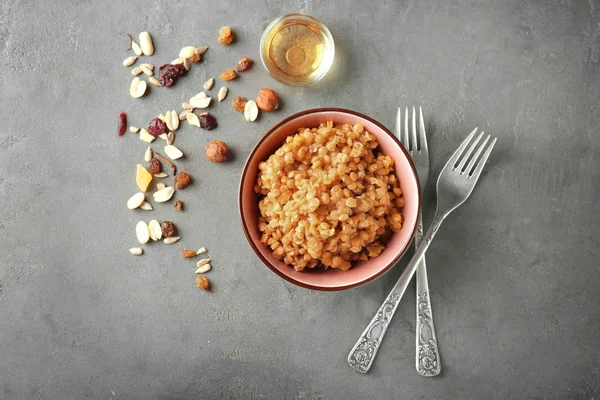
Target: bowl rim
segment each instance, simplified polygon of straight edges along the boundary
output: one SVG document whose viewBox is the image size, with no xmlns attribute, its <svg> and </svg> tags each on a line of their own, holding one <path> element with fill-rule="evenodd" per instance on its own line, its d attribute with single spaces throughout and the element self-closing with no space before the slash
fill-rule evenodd
<svg viewBox="0 0 600 400">
<path fill-rule="evenodd" d="M 395 265 L 399 261 L 409 248 L 413 240 L 417 230 L 418 224 L 418 216 L 421 212 L 421 207 L 422 193 L 420 183 L 416 169 L 409 153 L 396 136 L 384 126 L 376 120 L 359 112 L 343 108 L 329 107 L 309 109 L 295 113 L 283 119 L 270 128 L 260 139 L 249 154 L 244 164 L 238 187 L 238 212 L 242 227 L 248 243 L 254 252 L 264 265 L 279 276 L 289 282 L 307 289 L 322 291 L 339 291 L 361 286 L 380 277 Z M 258 150 L 267 138 L 277 129 L 291 121 L 299 117 L 309 114 L 319 113 L 320 112 L 337 112 L 349 114 L 362 118 L 376 125 L 393 139 L 407 158 L 417 185 L 417 217 L 416 221 L 406 245 L 394 258 L 391 262 L 375 274 L 358 282 L 348 285 L 329 287 L 317 286 L 301 282 L 283 273 L 273 266 L 262 254 L 257 247 L 251 236 L 242 212 L 243 206 L 243 199 L 242 190 L 248 171 L 249 164 Z"/>
</svg>

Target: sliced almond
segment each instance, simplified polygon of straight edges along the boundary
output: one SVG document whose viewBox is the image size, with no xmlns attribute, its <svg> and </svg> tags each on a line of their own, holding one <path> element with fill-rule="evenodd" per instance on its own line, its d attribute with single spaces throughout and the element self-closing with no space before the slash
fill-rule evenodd
<svg viewBox="0 0 600 400">
<path fill-rule="evenodd" d="M 166 178 L 168 175 L 164 172 L 159 172 L 161 173 L 154 174 L 154 177 L 159 179 L 164 178 Z"/>
<path fill-rule="evenodd" d="M 179 53 L 179 57 L 186 59 L 187 59 L 191 58 L 195 53 L 196 55 L 196 47 L 194 46 L 186 46 L 181 49 Z"/>
<path fill-rule="evenodd" d="M 173 145 L 165 145 L 164 150 L 167 155 L 171 160 L 175 160 L 180 158 L 184 155 L 183 154 L 178 148 Z"/>
<path fill-rule="evenodd" d="M 198 127 L 200 127 L 198 116 L 193 113 L 190 113 L 186 115 L 186 119 L 189 124 Z"/>
<path fill-rule="evenodd" d="M 165 202 L 169 200 L 170 200 L 174 193 L 174 188 L 172 187 L 166 187 L 154 193 L 153 192 L 153 197 L 156 202 Z"/>
<path fill-rule="evenodd" d="M 191 66 L 190 62 L 188 58 L 184 58 L 183 61 L 183 65 L 186 71 L 190 71 L 189 70 Z"/>
<path fill-rule="evenodd" d="M 148 79 L 151 84 L 157 87 L 161 87 L 162 85 L 162 84 L 159 79 L 158 79 L 155 77 L 151 77 Z"/>
<path fill-rule="evenodd" d="M 175 131 L 178 129 L 179 125 L 179 118 L 178 114 L 174 109 L 173 111 L 169 111 L 165 116 L 167 127 L 168 127 L 170 131 Z"/>
<path fill-rule="evenodd" d="M 142 248 L 138 247 L 134 247 L 136 248 L 130 248 L 128 251 L 132 254 L 138 256 L 143 254 L 143 252 Z"/>
<path fill-rule="evenodd" d="M 205 82 L 203 87 L 204 87 L 205 90 L 210 90 L 213 86 L 215 81 L 214 78 L 210 78 Z"/>
<path fill-rule="evenodd" d="M 143 64 L 139 66 L 141 67 L 142 72 L 148 76 L 152 76 L 153 74 L 153 70 L 148 67 L 148 64 Z"/>
<path fill-rule="evenodd" d="M 192 111 L 188 109 L 186 109 L 180 113 L 179 114 L 179 120 L 182 121 L 186 120 L 187 113 L 188 114 L 192 112 Z M 183 103 L 186 104 L 188 103 Z"/>
<path fill-rule="evenodd" d="M 198 47 L 195 49 L 195 53 L 199 55 L 201 55 L 209 48 L 206 46 L 200 46 L 202 47 Z"/>
<path fill-rule="evenodd" d="M 136 235 L 139 242 L 143 244 L 147 243 L 150 237 L 148 225 L 143 221 L 139 221 L 136 226 Z"/>
<path fill-rule="evenodd" d="M 246 120 L 249 121 L 255 121 L 258 115 L 258 108 L 256 102 L 252 100 L 248 100 L 250 101 L 247 101 L 244 110 L 244 115 Z"/>
<path fill-rule="evenodd" d="M 137 61 L 138 57 L 136 56 L 129 56 L 131 57 L 127 57 L 123 62 L 123 66 L 128 67 L 132 65 Z"/>
<path fill-rule="evenodd" d="M 228 88 L 226 87 L 222 87 L 219 89 L 218 96 L 218 101 L 220 102 L 226 98 L 228 92 Z"/>
<path fill-rule="evenodd" d="M 196 253 L 198 255 L 206 253 L 206 251 L 207 251 L 205 247 L 201 247 Z"/>
<path fill-rule="evenodd" d="M 152 238 L 152 240 L 157 241 L 161 239 L 162 237 L 162 230 L 160 225 L 158 221 L 156 220 L 151 220 L 148 225 L 150 238 Z"/>
<path fill-rule="evenodd" d="M 134 126 L 130 126 L 129 131 L 132 133 L 138 133 L 140 130 L 141 129 Z"/>
<path fill-rule="evenodd" d="M 139 37 L 140 45 L 144 55 L 150 56 L 154 54 L 154 48 L 152 39 L 149 33 L 147 32 L 140 32 Z"/>
<path fill-rule="evenodd" d="M 167 136 L 167 143 L 168 145 L 172 145 L 174 141 L 175 137 L 174 132 L 169 132 Z M 178 120 L 179 122 L 179 119 Z"/>
<path fill-rule="evenodd" d="M 149 143 L 153 142 L 156 138 L 154 136 L 150 135 L 146 129 L 142 128 L 140 131 L 140 135 L 139 136 L 142 141 Z"/>
<path fill-rule="evenodd" d="M 139 66 L 134 68 L 131 71 L 132 75 L 136 76 L 141 74 L 143 72 L 141 67 Z"/>
<path fill-rule="evenodd" d="M 194 108 L 189 102 L 185 102 L 183 103 L 182 104 L 182 108 L 185 110 L 193 110 Z"/>
<path fill-rule="evenodd" d="M 164 133 L 158 136 L 158 137 L 166 141 L 168 140 L 168 134 Z"/>
<path fill-rule="evenodd" d="M 149 146 L 146 151 L 144 156 L 144 160 L 147 162 L 149 162 L 151 161 L 153 157 L 153 153 L 151 147 Z"/>
<path fill-rule="evenodd" d="M 206 96 L 205 92 L 200 92 L 199 94 L 193 97 L 189 100 L 189 103 L 195 108 L 206 108 L 210 105 L 211 99 L 211 97 Z"/>
<path fill-rule="evenodd" d="M 205 258 L 200 260 L 197 262 L 197 267 L 202 267 L 202 266 L 207 264 L 212 260 L 209 258 Z"/>
<path fill-rule="evenodd" d="M 132 39 L 131 42 L 131 47 L 134 52 L 137 56 L 141 56 L 143 53 L 143 52 L 140 45 Z"/>
<path fill-rule="evenodd" d="M 197 268 L 198 269 L 194 272 L 197 274 L 200 274 L 208 272 L 211 270 L 211 265 L 209 264 L 205 264 L 201 266 Z"/>
<path fill-rule="evenodd" d="M 135 98 L 137 98 L 141 97 L 145 94 L 147 86 L 146 82 L 137 77 L 135 77 L 132 81 L 130 87 L 130 95 Z"/>
<path fill-rule="evenodd" d="M 166 184 L 162 182 L 158 182 L 156 185 L 157 189 L 160 190 L 165 188 L 166 186 Z"/>
<path fill-rule="evenodd" d="M 168 237 L 163 240 L 164 243 L 167 244 L 171 244 L 176 243 L 179 239 L 180 241 L 180 237 L 174 236 L 170 237 Z"/>
<path fill-rule="evenodd" d="M 177 58 L 170 63 L 173 65 L 183 64 L 184 60 L 184 59 L 180 57 L 178 58 Z"/>
<path fill-rule="evenodd" d="M 135 209 L 139 207 L 143 204 L 145 200 L 145 196 L 143 192 L 139 192 L 135 194 L 127 201 L 127 205 L 128 209 Z"/>
<path fill-rule="evenodd" d="M 139 208 L 146 211 L 150 211 L 154 209 L 153 208 L 151 204 L 145 201 L 144 201 L 140 207 Z"/>
</svg>

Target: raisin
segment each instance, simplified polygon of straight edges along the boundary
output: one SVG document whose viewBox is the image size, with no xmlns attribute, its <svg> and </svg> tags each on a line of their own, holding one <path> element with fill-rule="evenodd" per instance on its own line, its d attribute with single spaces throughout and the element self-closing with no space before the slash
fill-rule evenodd
<svg viewBox="0 0 600 400">
<path fill-rule="evenodd" d="M 254 61 L 246 57 L 244 57 L 238 62 L 237 69 L 240 72 L 244 71 L 252 67 L 253 62 Z"/>
<path fill-rule="evenodd" d="M 224 81 L 230 81 L 236 78 L 237 76 L 237 75 L 234 69 L 229 69 L 220 74 L 220 78 Z"/>
<path fill-rule="evenodd" d="M 166 132 L 167 128 L 166 124 L 160 119 L 158 117 L 153 119 L 149 125 L 148 129 L 148 133 L 152 136 L 157 137 Z"/>
<path fill-rule="evenodd" d="M 190 183 L 191 179 L 188 174 L 184 172 L 180 172 L 175 178 L 174 186 L 176 190 L 181 190 L 187 187 Z"/>
<path fill-rule="evenodd" d="M 225 26 L 221 28 L 220 27 L 219 32 L 218 43 L 225 45 L 227 45 L 233 42 L 234 36 L 229 26 Z"/>
<path fill-rule="evenodd" d="M 244 97 L 240 96 L 238 96 L 232 100 L 232 108 L 237 111 L 243 113 L 247 101 Z"/>
<path fill-rule="evenodd" d="M 118 129 L 118 136 L 122 136 L 125 132 L 127 127 L 127 113 L 123 112 L 119 114 Z"/>
<path fill-rule="evenodd" d="M 162 225 L 161 223 L 161 228 L 162 232 L 165 237 L 171 237 L 176 235 L 177 233 L 177 229 L 175 225 L 170 221 L 163 221 Z"/>
<path fill-rule="evenodd" d="M 148 172 L 150 172 L 152 174 L 157 174 L 161 172 L 162 170 L 162 165 L 158 159 L 152 159 L 150 162 L 150 167 L 149 165 Z"/>
<path fill-rule="evenodd" d="M 182 211 L 183 209 L 183 202 L 181 200 L 177 200 L 173 208 L 176 211 Z"/>
<path fill-rule="evenodd" d="M 182 250 L 182 257 L 185 258 L 192 258 L 196 256 L 196 252 L 192 250 L 191 250 L 186 249 Z"/>
<path fill-rule="evenodd" d="M 192 63 L 197 63 L 201 61 L 201 55 L 199 54 L 195 54 L 188 60 Z"/>
<path fill-rule="evenodd" d="M 185 67 L 181 64 L 165 64 L 159 68 L 160 77 L 161 83 L 166 87 L 174 86 L 178 78 L 185 74 Z"/>
<path fill-rule="evenodd" d="M 215 117 L 209 113 L 203 113 L 199 115 L 199 120 L 201 128 L 205 129 L 206 130 L 211 130 L 218 126 L 218 125 L 217 121 Z"/>
<path fill-rule="evenodd" d="M 199 289 L 207 291 L 210 291 L 209 286 L 210 288 L 210 283 L 208 279 L 205 277 L 201 275 L 200 275 L 196 277 L 196 284 Z"/>
</svg>

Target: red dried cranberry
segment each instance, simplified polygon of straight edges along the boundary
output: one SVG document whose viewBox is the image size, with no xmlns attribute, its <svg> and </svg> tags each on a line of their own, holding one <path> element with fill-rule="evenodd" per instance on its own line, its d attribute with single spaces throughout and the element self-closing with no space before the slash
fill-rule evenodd
<svg viewBox="0 0 600 400">
<path fill-rule="evenodd" d="M 165 123 L 157 117 L 152 120 L 148 128 L 148 133 L 153 136 L 157 137 L 166 132 L 167 127 Z"/>
<path fill-rule="evenodd" d="M 118 136 L 120 136 L 124 134 L 126 130 L 127 124 L 127 113 L 123 112 L 119 114 L 118 129 Z"/>
<path fill-rule="evenodd" d="M 185 67 L 181 64 L 165 64 L 159 68 L 160 75 L 160 79 L 163 86 L 169 87 L 174 85 L 179 77 L 185 74 Z"/>
<path fill-rule="evenodd" d="M 199 119 L 200 125 L 203 129 L 208 130 L 214 129 L 218 124 L 215 117 L 212 115 L 208 113 L 204 113 L 200 114 Z"/>
</svg>

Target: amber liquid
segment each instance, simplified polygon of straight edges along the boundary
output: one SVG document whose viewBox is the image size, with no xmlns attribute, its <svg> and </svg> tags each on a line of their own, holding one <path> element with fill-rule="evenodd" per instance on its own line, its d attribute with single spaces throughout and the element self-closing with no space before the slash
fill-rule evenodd
<svg viewBox="0 0 600 400">
<path fill-rule="evenodd" d="M 326 56 L 327 46 L 318 25 L 312 22 L 301 19 L 291 19 L 276 25 L 269 33 L 264 43 L 263 55 L 270 68 L 276 72 L 280 79 L 291 81 L 297 84 L 312 81 L 315 76 L 320 73 L 319 67 Z"/>
</svg>

